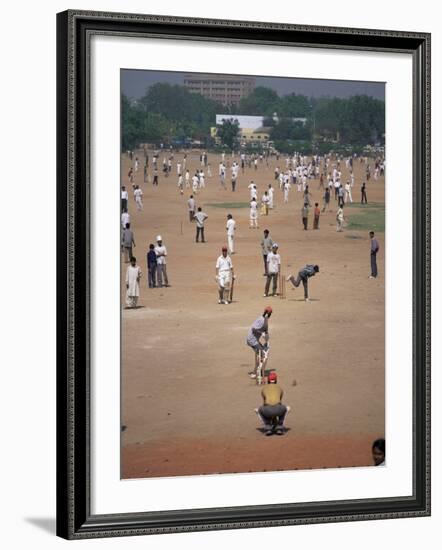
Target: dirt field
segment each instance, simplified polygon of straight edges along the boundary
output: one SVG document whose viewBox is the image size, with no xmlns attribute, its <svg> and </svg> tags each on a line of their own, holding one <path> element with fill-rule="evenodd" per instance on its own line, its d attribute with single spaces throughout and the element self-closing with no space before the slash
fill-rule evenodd
<svg viewBox="0 0 442 550">
<path fill-rule="evenodd" d="M 221 188 L 218 179 L 219 156 L 208 155 L 214 177 L 206 179 L 206 187 L 194 198 L 208 215 L 205 244 L 195 243 L 195 225 L 188 220 L 187 205 L 190 189 L 179 195 L 175 163 L 183 154 L 175 154 L 172 175 L 167 179 L 160 173 L 158 188 L 143 182 L 143 153 L 139 150 L 140 167 L 135 179 L 144 192 L 144 211 L 137 212 L 127 176 L 131 160 L 124 154 L 122 164 L 123 182 L 129 190 L 129 211 L 137 245 L 133 252 L 143 272 L 139 309 L 122 311 L 122 478 L 340 467 L 372 465 L 371 446 L 373 440 L 384 435 L 384 232 L 377 232 L 379 278 L 369 280 L 370 269 L 368 223 L 375 219 L 373 205 L 384 208 L 384 178 L 367 183 L 368 207 L 355 206 L 343 209 L 350 224 L 342 233 L 336 233 L 336 201 L 331 198 L 332 211 L 321 215 L 319 231 L 312 230 L 313 215 L 311 211 L 308 231 L 303 231 L 301 220 L 302 194 L 292 187 L 287 205 L 272 172 L 277 163 L 285 171 L 285 158 L 240 173 L 235 194 L 230 189 L 230 169 L 226 173 L 227 191 Z M 253 367 L 253 352 L 245 343 L 248 328 L 268 304 L 274 308 L 270 322 L 271 348 L 268 369 L 276 369 L 284 394 L 284 403 L 291 406 L 285 435 L 265 437 L 253 409 L 261 404 L 260 389 L 247 374 Z M 292 290 L 287 282 L 287 299 L 263 298 L 265 280 L 260 244 L 265 227 L 279 245 L 284 275 L 295 273 L 307 263 L 318 263 L 321 271 L 309 281 L 311 303 L 304 303 L 302 286 Z M 232 213 L 237 223 L 233 261 L 236 275 L 234 303 L 219 306 L 214 265 L 226 240 L 226 214 Z M 168 250 L 167 267 L 171 288 L 147 288 L 146 250 L 160 233 Z M 267 217 L 259 217 L 259 230 L 249 229 L 249 183 L 252 178 L 257 185 L 259 199 L 270 182 L 275 184 L 275 207 Z M 363 164 L 356 163 L 353 200 L 359 203 Z M 199 164 L 199 151 L 190 152 L 187 165 L 192 176 Z M 322 205 L 322 191 L 318 191 L 319 180 L 311 180 L 309 187 L 315 201 Z M 246 208 L 219 207 L 220 203 L 248 203 Z M 342 161 L 343 183 L 349 175 Z M 123 283 L 126 268 L 122 263 Z"/>
</svg>

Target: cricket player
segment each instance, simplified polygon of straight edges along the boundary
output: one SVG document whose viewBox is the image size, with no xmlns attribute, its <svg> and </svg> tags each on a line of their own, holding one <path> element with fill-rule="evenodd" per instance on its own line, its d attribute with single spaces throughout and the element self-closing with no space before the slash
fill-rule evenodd
<svg viewBox="0 0 442 550">
<path fill-rule="evenodd" d="M 188 208 L 189 217 L 189 221 L 192 222 L 194 221 L 195 208 L 196 208 L 195 200 L 192 194 L 190 197 L 187 202 Z"/>
<path fill-rule="evenodd" d="M 252 180 L 248 186 L 249 191 L 250 189 L 250 200 L 254 199 L 257 200 L 257 196 L 258 196 L 257 192 L 257 188 L 253 181 Z"/>
<path fill-rule="evenodd" d="M 337 223 L 337 227 L 336 231 L 338 232 L 342 232 L 343 231 L 344 223 L 344 214 L 343 207 L 344 206 L 340 205 L 337 211 L 336 218 Z"/>
<path fill-rule="evenodd" d="M 222 304 L 229 305 L 229 295 L 231 283 L 234 277 L 233 270 L 233 264 L 228 252 L 227 246 L 222 246 L 222 254 L 218 258 L 216 262 L 216 280 L 218 284 L 218 289 L 219 295 L 218 304 Z"/>
<path fill-rule="evenodd" d="M 275 434 L 280 435 L 284 435 L 284 421 L 287 414 L 291 408 L 282 404 L 283 390 L 277 383 L 277 373 L 273 371 L 268 374 L 268 384 L 264 386 L 261 392 L 261 395 L 263 399 L 263 405 L 256 409 L 255 410 L 265 429 L 266 437 Z"/>
<path fill-rule="evenodd" d="M 184 191 L 184 182 L 183 177 L 181 173 L 179 173 L 178 178 L 178 180 L 177 185 L 181 195 L 183 195 Z"/>
<path fill-rule="evenodd" d="M 273 241 L 269 234 L 269 230 L 265 228 L 263 238 L 261 241 L 261 246 L 264 264 L 265 271 L 263 275 L 266 276 L 268 275 L 268 266 L 267 259 L 268 255 L 272 250 Z"/>
<path fill-rule="evenodd" d="M 264 194 L 261 199 L 261 206 L 263 215 L 268 215 L 269 205 L 269 198 L 267 190 L 266 192 L 265 190 Z"/>
<path fill-rule="evenodd" d="M 268 194 L 269 200 L 268 207 L 269 209 L 273 209 L 274 207 L 274 189 L 272 186 L 272 184 L 269 184 L 268 189 Z"/>
<path fill-rule="evenodd" d="M 300 270 L 296 278 L 292 275 L 287 276 L 287 282 L 291 282 L 296 288 L 300 286 L 301 280 L 304 288 L 304 298 L 306 302 L 309 302 L 308 283 L 308 278 L 315 276 L 316 273 L 319 273 L 319 266 L 317 265 L 308 264 Z"/>
<path fill-rule="evenodd" d="M 273 242 L 272 246 L 272 250 L 267 256 L 267 278 L 265 288 L 264 297 L 268 297 L 271 280 L 273 282 L 272 289 L 272 295 L 277 297 L 277 290 L 278 276 L 280 271 L 281 263 L 281 258 L 279 253 L 278 255 L 278 244 Z"/>
<path fill-rule="evenodd" d="M 289 193 L 291 186 L 290 182 L 286 180 L 283 186 L 284 196 L 284 203 L 288 203 L 289 201 Z"/>
<path fill-rule="evenodd" d="M 166 265 L 167 249 L 163 244 L 161 234 L 156 237 L 157 245 L 154 250 L 157 257 L 157 283 L 158 287 L 163 287 L 163 276 L 164 278 L 164 286 L 169 287 Z"/>
<path fill-rule="evenodd" d="M 139 295 L 139 283 L 141 276 L 141 271 L 140 267 L 136 265 L 136 258 L 132 256 L 130 260 L 130 264 L 127 268 L 126 275 L 126 302 L 127 308 L 136 308 Z"/>
<path fill-rule="evenodd" d="M 264 310 L 263 314 L 257 319 L 255 321 L 249 329 L 246 341 L 247 345 L 253 349 L 255 353 L 255 367 L 253 372 L 249 373 L 251 378 L 256 378 L 257 374 L 257 370 L 259 363 L 259 354 L 267 349 L 267 344 L 269 340 L 269 332 L 268 321 L 272 313 L 272 308 L 268 305 Z M 264 344 L 260 341 L 263 336 L 265 341 Z"/>
<path fill-rule="evenodd" d="M 124 209 L 121 216 L 121 222 L 123 230 L 126 228 L 126 224 L 130 224 L 130 216 L 126 209 Z"/>
<path fill-rule="evenodd" d="M 377 254 L 379 250 L 379 244 L 377 240 L 373 231 L 369 231 L 370 243 L 370 256 L 371 270 L 371 274 L 368 278 L 375 278 L 378 276 L 377 261 Z"/>
<path fill-rule="evenodd" d="M 231 214 L 228 214 L 227 216 L 226 229 L 227 233 L 228 249 L 230 255 L 234 254 L 234 236 L 236 228 L 236 223 Z"/>
<path fill-rule="evenodd" d="M 142 190 L 140 189 L 138 185 L 136 185 L 135 188 L 134 193 L 134 197 L 136 204 L 138 210 L 141 211 L 143 210 L 143 204 L 142 200 L 143 194 Z"/>
<path fill-rule="evenodd" d="M 255 198 L 253 198 L 250 203 L 250 211 L 249 215 L 250 223 L 249 227 L 252 228 L 258 228 L 258 216 L 257 203 Z"/>
</svg>

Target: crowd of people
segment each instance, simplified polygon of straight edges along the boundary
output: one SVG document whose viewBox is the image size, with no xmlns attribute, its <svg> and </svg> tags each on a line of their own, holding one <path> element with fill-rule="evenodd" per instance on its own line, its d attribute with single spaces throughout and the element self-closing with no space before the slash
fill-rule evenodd
<svg viewBox="0 0 442 550">
<path fill-rule="evenodd" d="M 143 184 L 159 188 L 175 174 L 178 193 L 182 196 L 188 193 L 184 207 L 187 211 L 189 223 L 195 224 L 195 243 L 206 243 L 206 224 L 209 216 L 196 201 L 207 185 L 218 185 L 223 197 L 225 192 L 238 193 L 240 178 L 242 191 L 246 186 L 249 193 L 249 230 L 260 229 L 259 221 L 265 220 L 266 224 L 275 213 L 277 201 L 287 204 L 291 201 L 301 204 L 301 220 L 303 231 L 310 229 L 310 213 L 313 208 L 313 231 L 320 231 L 320 218 L 335 210 L 336 232 L 343 232 L 348 222 L 344 213 L 345 206 L 354 203 L 354 188 L 356 184 L 353 166 L 356 161 L 364 165 L 365 181 L 361 182 L 360 205 L 367 204 L 367 184 L 372 176 L 375 182 L 385 173 L 385 160 L 351 156 L 344 158 L 335 155 L 307 156 L 296 153 L 283 159 L 279 154 L 275 154 L 276 166 L 271 174 L 268 155 L 221 154 L 218 166 L 218 183 L 214 180 L 207 152 L 203 151 L 199 156 L 199 166 L 191 172 L 189 154 L 180 155 L 176 160 L 172 151 L 161 153 L 144 150 Z M 128 189 L 132 189 L 133 201 L 136 211 L 143 212 L 143 190 L 138 182 L 141 165 L 138 155 L 128 151 L 130 168 L 121 188 L 121 243 L 124 260 L 128 265 L 126 271 L 126 306 L 130 309 L 137 307 L 140 294 L 141 269 L 134 254 L 135 238 L 131 223 Z M 232 304 L 235 276 L 232 256 L 237 253 L 236 233 L 237 223 L 232 213 L 228 213 L 225 222 L 225 242 L 220 243 L 220 253 L 215 263 L 218 305 Z M 263 405 L 256 411 L 264 426 L 267 435 L 284 433 L 284 421 L 289 408 L 281 403 L 283 391 L 277 384 L 277 373 L 271 370 L 262 393 Z M 267 227 L 259 239 L 265 280 L 263 298 L 278 297 L 282 262 L 278 243 L 273 240 Z M 149 243 L 146 251 L 147 285 L 149 289 L 170 287 L 167 271 L 167 249 L 160 234 L 156 235 L 155 243 Z M 255 368 L 249 375 L 256 379 L 260 354 L 268 343 L 261 341 L 261 336 L 268 336 L 268 322 L 273 310 L 269 305 L 250 328 L 246 341 L 255 353 Z M 309 302 L 309 280 L 320 272 L 318 263 L 310 263 L 299 267 L 297 274 L 289 274 L 286 279 L 296 290 L 302 282 L 305 302 Z M 372 230 L 369 235 L 370 243 L 370 278 L 378 277 L 377 258 L 379 244 Z M 266 169 L 269 180 L 260 194 L 254 178 L 243 181 L 247 169 L 255 172 Z M 341 167 L 345 163 L 348 178 L 344 182 Z M 313 193 L 321 198 L 314 203 Z M 226 180 L 230 176 L 230 190 Z M 291 198 L 292 188 L 296 198 Z"/>
</svg>

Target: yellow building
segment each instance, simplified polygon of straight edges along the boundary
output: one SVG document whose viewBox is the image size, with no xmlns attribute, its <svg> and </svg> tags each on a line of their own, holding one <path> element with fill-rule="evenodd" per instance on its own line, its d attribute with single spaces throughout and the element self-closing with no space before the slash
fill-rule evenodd
<svg viewBox="0 0 442 550">
<path fill-rule="evenodd" d="M 270 138 L 270 132 L 269 128 L 262 127 L 257 129 L 249 128 L 240 128 L 239 135 L 239 140 L 241 145 L 247 145 L 251 144 L 267 146 Z M 211 127 L 211 136 L 215 141 L 218 146 L 221 142 L 217 136 L 217 127 Z"/>
</svg>

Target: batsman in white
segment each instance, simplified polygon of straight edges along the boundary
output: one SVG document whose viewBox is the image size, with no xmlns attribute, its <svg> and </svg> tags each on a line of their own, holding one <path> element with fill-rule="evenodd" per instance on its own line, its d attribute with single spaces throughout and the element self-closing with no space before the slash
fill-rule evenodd
<svg viewBox="0 0 442 550">
<path fill-rule="evenodd" d="M 233 264 L 231 259 L 228 255 L 228 251 L 227 246 L 222 246 L 222 255 L 219 256 L 216 263 L 216 279 L 218 286 L 219 298 L 218 303 L 228 305 L 229 303 L 229 298 L 230 286 L 232 282 L 234 277 L 233 268 Z"/>
</svg>

